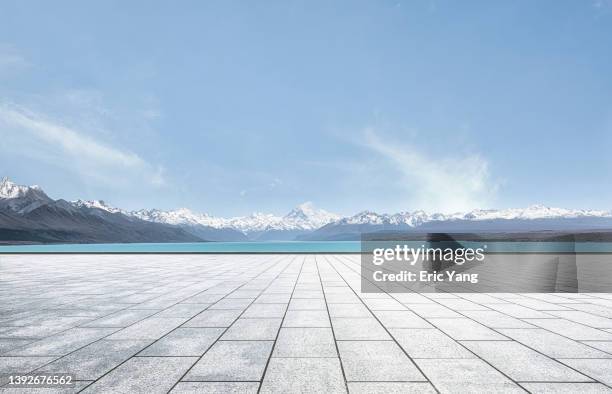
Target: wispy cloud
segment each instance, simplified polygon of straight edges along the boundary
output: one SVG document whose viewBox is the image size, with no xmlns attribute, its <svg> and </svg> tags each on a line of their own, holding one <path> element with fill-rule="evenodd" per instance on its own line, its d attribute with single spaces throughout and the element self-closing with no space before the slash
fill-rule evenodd
<svg viewBox="0 0 612 394">
<path fill-rule="evenodd" d="M 27 156 L 28 141 L 33 141 L 38 149 L 48 150 L 48 155 L 38 155 L 38 157 L 61 158 L 65 164 L 82 175 L 111 183 L 120 183 L 119 180 L 128 181 L 135 179 L 143 179 L 146 183 L 157 187 L 165 184 L 164 171 L 162 167 L 152 165 L 136 154 L 127 150 L 117 148 L 99 141 L 80 130 L 67 126 L 24 108 L 13 105 L 0 104 L 0 129 L 5 136 L 11 135 L 13 141 L 20 142 L 18 149 Z M 19 135 L 25 137 L 20 141 Z"/>
<path fill-rule="evenodd" d="M 365 140 L 365 146 L 380 155 L 393 165 L 400 175 L 406 198 L 406 205 L 414 208 L 425 209 L 431 211 L 448 212 L 465 211 L 470 209 L 488 207 L 495 195 L 497 186 L 490 178 L 488 162 L 481 156 L 477 154 L 471 154 L 453 157 L 444 157 L 436 152 L 425 152 L 417 147 L 384 140 L 374 129 L 369 129 L 364 132 Z"/>
</svg>

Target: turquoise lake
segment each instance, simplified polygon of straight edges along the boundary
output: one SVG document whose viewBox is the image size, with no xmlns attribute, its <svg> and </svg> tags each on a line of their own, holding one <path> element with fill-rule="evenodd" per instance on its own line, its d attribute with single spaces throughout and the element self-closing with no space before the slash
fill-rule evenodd
<svg viewBox="0 0 612 394">
<path fill-rule="evenodd" d="M 271 242 L 217 242 L 195 243 L 140 243 L 118 244 L 68 244 L 0 246 L 0 254 L 5 253 L 357 253 L 361 251 L 361 241 L 295 241 Z M 565 252 L 598 253 L 612 252 L 612 242 L 582 242 L 578 243 L 568 242 L 486 242 L 488 252 L 516 252 L 520 253 L 543 252 Z M 462 241 L 461 244 L 465 247 L 483 247 L 483 242 L 470 242 Z M 411 247 L 418 247 L 422 245 L 423 241 L 413 241 L 409 242 L 401 242 Z"/>
</svg>

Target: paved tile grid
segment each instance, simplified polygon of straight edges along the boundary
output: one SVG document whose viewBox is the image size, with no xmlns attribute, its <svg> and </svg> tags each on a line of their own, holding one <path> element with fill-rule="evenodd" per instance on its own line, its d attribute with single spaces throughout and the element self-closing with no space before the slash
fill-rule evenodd
<svg viewBox="0 0 612 394">
<path fill-rule="evenodd" d="M 0 375 L 2 391 L 24 393 L 32 390 L 6 388 L 7 374 L 38 372 L 75 374 L 78 385 L 62 392 L 155 393 L 220 392 L 331 392 L 371 393 L 442 392 L 612 392 L 612 294 L 362 294 L 360 290 L 359 257 L 352 255 L 52 255 L 44 256 L 0 256 Z M 42 392 L 61 392 L 45 388 Z"/>
</svg>

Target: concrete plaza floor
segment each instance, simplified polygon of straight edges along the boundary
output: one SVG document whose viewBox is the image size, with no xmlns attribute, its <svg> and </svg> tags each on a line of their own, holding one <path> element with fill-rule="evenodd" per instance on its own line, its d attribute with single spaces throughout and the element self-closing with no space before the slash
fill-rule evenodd
<svg viewBox="0 0 612 394">
<path fill-rule="evenodd" d="M 412 392 L 524 392 L 545 393 L 612 392 L 612 294 L 447 294 L 443 293 L 361 294 L 359 256 L 347 255 L 0 255 L 0 384 L 6 392 L 164 393 L 295 392 L 407 393 Z M 23 389 L 7 387 L 8 375 L 31 373 L 73 373 L 78 384 L 68 389 Z"/>
</svg>

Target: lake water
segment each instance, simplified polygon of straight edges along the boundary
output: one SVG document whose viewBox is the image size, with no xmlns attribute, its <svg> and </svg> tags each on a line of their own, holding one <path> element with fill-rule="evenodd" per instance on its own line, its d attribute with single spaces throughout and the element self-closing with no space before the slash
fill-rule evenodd
<svg viewBox="0 0 612 394">
<path fill-rule="evenodd" d="M 361 242 L 357 241 L 293 241 L 277 242 L 272 241 L 268 242 L 217 242 L 195 243 L 142 243 L 120 244 L 76 244 L 32 245 L 0 246 L 0 254 L 5 253 L 358 253 L 361 249 Z M 486 242 L 488 252 L 516 252 L 521 253 L 544 252 L 567 252 L 594 253 L 612 252 L 612 243 L 606 242 Z M 471 242 L 461 241 L 462 246 L 476 248 L 484 246 L 482 242 Z M 422 246 L 422 241 L 401 242 L 416 248 Z"/>
</svg>

